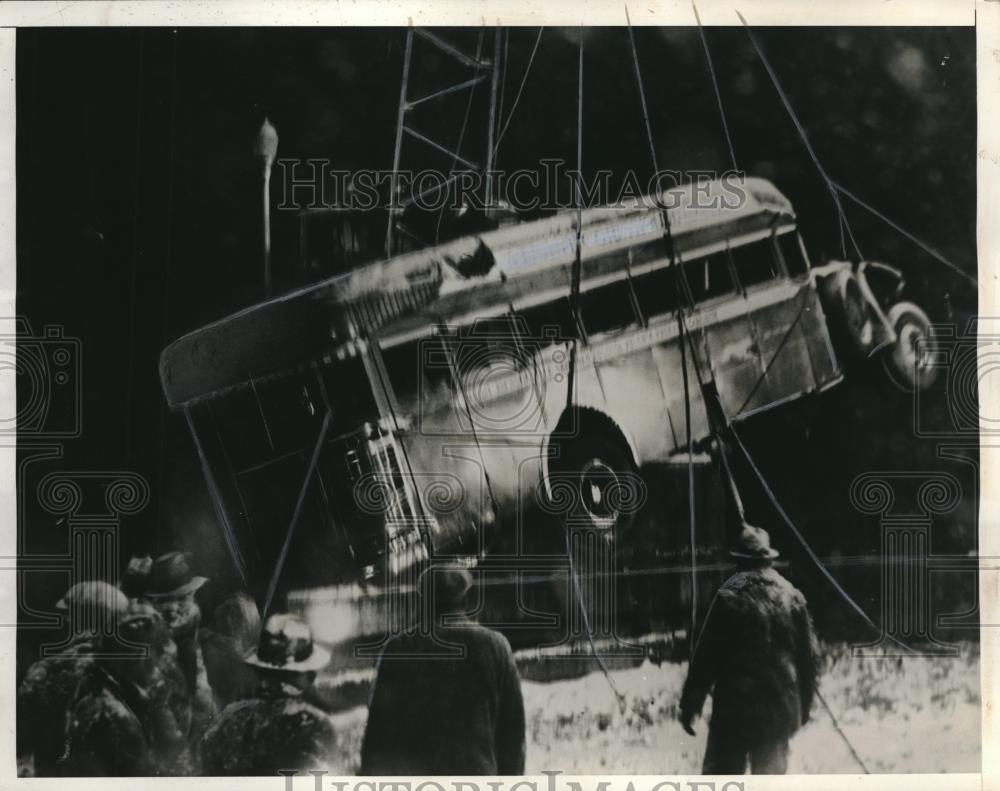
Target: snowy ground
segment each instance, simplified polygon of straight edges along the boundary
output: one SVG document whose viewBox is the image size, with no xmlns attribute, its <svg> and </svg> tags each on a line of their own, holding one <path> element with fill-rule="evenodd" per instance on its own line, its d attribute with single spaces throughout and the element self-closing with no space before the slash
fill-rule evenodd
<svg viewBox="0 0 1000 791">
<path fill-rule="evenodd" d="M 960 658 L 853 658 L 845 647 L 830 646 L 821 688 L 842 729 L 871 772 L 980 772 L 979 657 L 975 647 L 964 646 Z M 621 714 L 615 697 L 602 674 L 594 672 L 581 678 L 547 683 L 523 682 L 527 714 L 528 774 L 554 769 L 569 774 L 608 773 L 697 773 L 701 766 L 707 729 L 704 719 L 695 723 L 696 737 L 687 736 L 677 722 L 677 704 L 686 671 L 686 663 L 664 663 L 659 666 L 646 662 L 638 668 L 612 671 L 615 684 L 629 702 L 626 713 Z M 789 771 L 798 773 L 861 772 L 821 703 L 816 702 L 811 721 L 793 738 Z M 339 755 L 330 770 L 355 773 L 365 715 L 365 707 L 357 707 L 336 716 L 341 737 Z"/>
</svg>

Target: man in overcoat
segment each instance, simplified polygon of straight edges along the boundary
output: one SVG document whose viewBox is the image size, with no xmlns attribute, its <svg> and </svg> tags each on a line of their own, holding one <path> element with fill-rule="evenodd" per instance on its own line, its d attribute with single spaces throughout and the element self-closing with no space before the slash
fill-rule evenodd
<svg viewBox="0 0 1000 791">
<path fill-rule="evenodd" d="M 786 772 L 790 737 L 807 721 L 816 687 L 818 656 L 816 639 L 804 596 L 771 566 L 778 553 L 771 548 L 769 536 L 763 529 L 745 524 L 732 554 L 738 570 L 722 585 L 712 603 L 694 651 L 680 703 L 680 719 L 685 731 L 694 736 L 692 722 L 700 713 L 708 692 L 712 692 L 712 711 L 703 770 L 703 774 L 743 774 L 748 764 L 754 774 L 782 774 Z"/>
<path fill-rule="evenodd" d="M 520 775 L 525 769 L 525 718 L 520 680 L 508 640 L 500 633 L 472 622 L 464 613 L 464 603 L 473 579 L 467 568 L 453 565 L 427 568 L 418 582 L 423 611 L 431 620 L 389 641 L 379 660 L 362 748 L 361 775 Z"/>
</svg>

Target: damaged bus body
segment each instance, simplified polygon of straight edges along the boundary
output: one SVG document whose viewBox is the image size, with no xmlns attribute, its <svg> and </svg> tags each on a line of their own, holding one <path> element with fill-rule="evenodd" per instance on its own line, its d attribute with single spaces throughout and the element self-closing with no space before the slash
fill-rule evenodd
<svg viewBox="0 0 1000 791">
<path fill-rule="evenodd" d="M 689 419 L 693 443 L 704 452 L 710 432 L 699 381 L 713 380 L 728 418 L 740 419 L 840 382 L 846 359 L 880 354 L 897 382 L 926 387 L 931 378 L 919 348 L 933 337 L 921 309 L 898 299 L 903 281 L 886 265 L 833 262 L 811 268 L 790 202 L 768 181 L 749 179 L 677 187 L 645 205 L 583 210 L 579 306 L 574 312 L 569 297 L 577 243 L 576 211 L 503 227 L 372 263 L 242 311 L 178 339 L 161 356 L 161 377 L 168 404 L 186 415 L 236 568 L 262 600 L 280 589 L 351 583 L 376 590 L 410 580 L 430 556 L 457 555 L 478 563 L 494 554 L 513 562 L 537 551 L 554 515 L 571 513 L 614 537 L 646 502 L 626 484 L 651 466 L 687 458 Z M 691 345 L 682 356 L 677 312 L 682 310 Z M 664 212 L 669 220 L 676 259 L 673 266 L 665 240 Z M 675 543 L 687 550 L 686 528 L 677 524 Z M 686 358 L 689 393 L 685 398 L 681 360 Z"/>
</svg>

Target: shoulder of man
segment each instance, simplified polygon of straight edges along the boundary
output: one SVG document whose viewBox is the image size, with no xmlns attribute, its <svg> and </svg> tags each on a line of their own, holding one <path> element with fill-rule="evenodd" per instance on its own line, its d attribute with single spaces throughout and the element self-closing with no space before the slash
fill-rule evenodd
<svg viewBox="0 0 1000 791">
<path fill-rule="evenodd" d="M 18 688 L 18 696 L 31 699 L 43 698 L 52 693 L 58 694 L 64 693 L 67 687 L 71 693 L 93 663 L 92 657 L 84 655 L 67 655 L 40 659 L 31 665 Z"/>
<path fill-rule="evenodd" d="M 738 608 L 741 602 L 764 600 L 781 603 L 788 607 L 806 607 L 806 600 L 802 593 L 774 568 L 767 568 L 746 570 L 735 573 L 718 590 L 720 603 Z"/>
<path fill-rule="evenodd" d="M 268 701 L 256 712 L 261 726 L 256 731 L 265 742 L 285 743 L 288 739 L 300 743 L 328 743 L 335 737 L 336 731 L 333 721 L 326 713 L 313 704 L 299 697 L 289 697 Z"/>
<path fill-rule="evenodd" d="M 765 569 L 767 583 L 785 600 L 787 604 L 793 607 L 806 607 L 806 601 L 805 596 L 785 577 L 773 568 Z"/>
<path fill-rule="evenodd" d="M 509 641 L 505 635 L 492 628 L 469 621 L 445 629 L 448 634 L 459 634 L 464 642 L 474 648 L 491 652 L 500 657 L 512 656 L 512 649 Z"/>
</svg>

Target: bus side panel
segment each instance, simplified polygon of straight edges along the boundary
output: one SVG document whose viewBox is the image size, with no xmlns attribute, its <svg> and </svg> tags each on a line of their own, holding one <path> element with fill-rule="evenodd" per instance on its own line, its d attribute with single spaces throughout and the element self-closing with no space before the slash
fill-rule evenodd
<svg viewBox="0 0 1000 791">
<path fill-rule="evenodd" d="M 676 446 L 669 424 L 665 393 L 661 386 L 658 364 L 652 346 L 628 352 L 625 347 L 626 338 L 605 340 L 593 346 L 592 351 L 596 364 L 598 385 L 601 389 L 606 412 L 626 433 L 635 444 L 640 462 L 665 459 Z"/>
<path fill-rule="evenodd" d="M 666 423 L 663 427 L 663 432 L 669 438 L 668 443 L 673 445 L 673 452 L 687 452 L 686 415 L 688 408 L 685 397 L 681 349 L 679 341 L 675 338 L 653 347 L 652 355 L 658 369 L 661 387 L 666 408 Z M 690 411 L 692 441 L 696 442 L 710 435 L 709 424 L 694 362 L 688 347 L 686 355 L 688 374 L 688 399 Z M 692 334 L 691 341 L 700 360 L 707 360 L 707 352 L 700 332 Z"/>
</svg>

